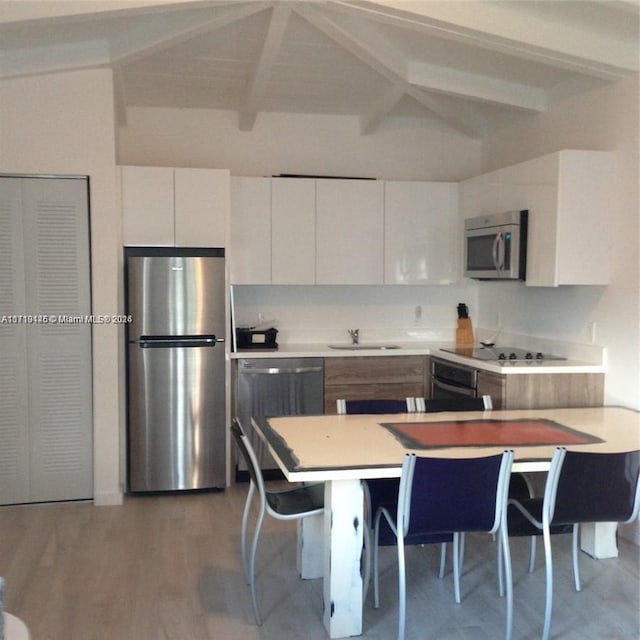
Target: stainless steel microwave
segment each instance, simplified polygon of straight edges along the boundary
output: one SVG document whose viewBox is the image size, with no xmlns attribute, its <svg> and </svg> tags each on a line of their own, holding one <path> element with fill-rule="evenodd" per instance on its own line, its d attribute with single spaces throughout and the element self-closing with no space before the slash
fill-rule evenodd
<svg viewBox="0 0 640 640">
<path fill-rule="evenodd" d="M 465 277 L 483 280 L 525 280 L 526 275 L 528 210 L 520 210 L 465 219 L 464 244 L 464 273 Z"/>
</svg>

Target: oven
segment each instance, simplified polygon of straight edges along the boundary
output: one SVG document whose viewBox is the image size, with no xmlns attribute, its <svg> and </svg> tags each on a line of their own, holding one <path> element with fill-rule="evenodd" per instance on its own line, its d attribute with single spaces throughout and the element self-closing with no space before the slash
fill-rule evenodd
<svg viewBox="0 0 640 640">
<path fill-rule="evenodd" d="M 431 399 L 446 400 L 464 398 L 473 398 L 477 397 L 477 381 L 478 373 L 477 369 L 468 367 L 432 357 L 431 362 Z"/>
</svg>

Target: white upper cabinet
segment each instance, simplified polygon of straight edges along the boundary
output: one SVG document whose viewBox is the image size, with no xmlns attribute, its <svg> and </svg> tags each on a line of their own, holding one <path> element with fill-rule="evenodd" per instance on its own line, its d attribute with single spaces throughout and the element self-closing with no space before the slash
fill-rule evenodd
<svg viewBox="0 0 640 640">
<path fill-rule="evenodd" d="M 439 182 L 405 182 L 387 181 L 385 185 L 384 210 L 384 284 L 450 284 L 456 282 L 459 276 L 460 223 L 458 213 L 458 184 Z"/>
<path fill-rule="evenodd" d="M 271 178 L 231 177 L 230 251 L 229 252 L 230 280 L 232 284 L 271 284 Z"/>
<path fill-rule="evenodd" d="M 122 166 L 121 171 L 123 226 L 123 238 L 125 246 L 225 247 L 226 243 L 225 232 L 228 218 L 229 202 L 229 170 L 158 167 Z"/>
<path fill-rule="evenodd" d="M 175 245 L 181 247 L 226 247 L 226 227 L 228 218 L 230 191 L 230 176 L 228 170 L 177 168 L 174 171 L 175 216 Z"/>
<path fill-rule="evenodd" d="M 299 178 L 273 178 L 271 185 L 271 257 L 272 267 L 271 280 L 273 284 L 316 284 L 316 183 L 315 179 Z"/>
<path fill-rule="evenodd" d="M 352 180 L 330 179 L 316 181 L 317 252 L 316 279 L 317 284 L 383 284 L 384 183 L 373 180 Z"/>
<path fill-rule="evenodd" d="M 613 155 L 607 152 L 575 151 L 564 151 L 544 157 L 544 161 L 556 175 L 553 185 L 536 187 L 533 191 L 535 196 L 529 218 L 529 232 L 527 286 L 585 285 L 606 285 L 609 281 L 610 252 L 609 209 L 611 203 L 614 174 Z"/>
<path fill-rule="evenodd" d="M 608 207 L 611 200 L 613 177 L 613 157 L 611 153 L 598 151 L 564 150 L 463 181 L 461 189 L 461 209 L 465 218 L 517 209 L 529 210 L 528 229 L 526 286 L 589 285 L 607 285 L 609 280 L 609 248 Z"/>
<path fill-rule="evenodd" d="M 164 167 L 122 166 L 121 171 L 121 179 L 123 226 L 123 241 L 126 246 L 174 246 L 174 198 L 173 169 Z"/>
</svg>

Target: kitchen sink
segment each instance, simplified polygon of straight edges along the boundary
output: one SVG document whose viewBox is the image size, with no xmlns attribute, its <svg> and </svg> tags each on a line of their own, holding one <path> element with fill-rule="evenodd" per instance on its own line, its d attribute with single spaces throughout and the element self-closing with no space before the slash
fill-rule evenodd
<svg viewBox="0 0 640 640">
<path fill-rule="evenodd" d="M 372 344 L 361 343 L 357 344 L 331 344 L 327 346 L 331 349 L 342 350 L 351 350 L 355 351 L 362 350 L 380 350 L 397 349 L 401 348 L 397 345 L 389 344 Z"/>
</svg>

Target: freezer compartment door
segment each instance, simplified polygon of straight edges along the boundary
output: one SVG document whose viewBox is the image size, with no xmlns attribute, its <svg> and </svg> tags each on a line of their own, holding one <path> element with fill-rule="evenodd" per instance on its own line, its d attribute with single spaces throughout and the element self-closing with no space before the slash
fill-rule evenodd
<svg viewBox="0 0 640 640">
<path fill-rule="evenodd" d="M 133 492 L 182 490 L 224 487 L 226 479 L 225 458 L 225 412 L 224 349 L 220 347 L 164 347 L 146 348 L 133 342 L 129 345 L 128 432 L 128 488 Z"/>
<path fill-rule="evenodd" d="M 224 336 L 225 318 L 225 266 L 223 257 L 174 255 L 168 256 L 129 256 L 127 260 L 127 311 L 133 319 L 128 326 L 129 341 L 144 336 L 214 335 Z"/>
</svg>

